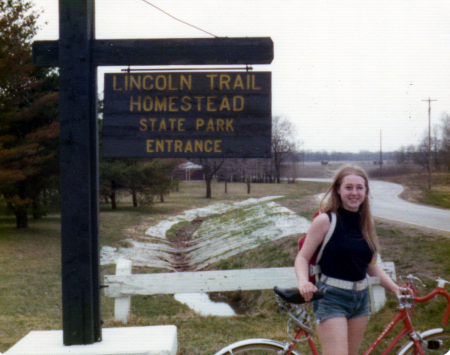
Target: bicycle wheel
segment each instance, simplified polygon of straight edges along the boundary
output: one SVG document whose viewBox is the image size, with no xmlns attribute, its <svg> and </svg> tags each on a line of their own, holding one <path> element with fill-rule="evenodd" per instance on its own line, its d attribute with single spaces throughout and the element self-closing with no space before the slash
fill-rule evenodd
<svg viewBox="0 0 450 355">
<path fill-rule="evenodd" d="M 215 354 L 216 355 L 285 355 L 285 348 L 283 344 L 275 341 L 264 339 L 254 339 L 252 340 L 247 340 L 232 344 Z M 295 351 L 290 354 L 295 355 L 299 355 L 299 353 Z"/>
<path fill-rule="evenodd" d="M 422 337 L 424 341 L 422 345 L 423 350 L 424 354 L 437 355 L 443 355 L 447 354 L 450 350 L 450 332 L 443 331 L 442 329 L 437 329 L 435 330 L 430 330 L 422 333 Z M 417 353 L 413 342 L 411 341 L 402 348 L 398 354 L 399 355 L 414 355 Z"/>
</svg>

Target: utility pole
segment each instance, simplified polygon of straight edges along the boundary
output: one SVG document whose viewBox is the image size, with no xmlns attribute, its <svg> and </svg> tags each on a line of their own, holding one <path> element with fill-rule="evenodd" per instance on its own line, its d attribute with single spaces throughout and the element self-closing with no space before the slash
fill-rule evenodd
<svg viewBox="0 0 450 355">
<path fill-rule="evenodd" d="M 382 130 L 380 130 L 380 178 L 384 177 L 383 176 L 383 172 L 382 167 L 383 163 L 382 158 Z"/>
<path fill-rule="evenodd" d="M 428 113 L 429 119 L 429 130 L 428 134 L 429 138 L 428 155 L 428 186 L 430 190 L 431 188 L 431 101 L 436 101 L 438 100 L 433 100 L 429 98 L 430 99 L 424 100 L 421 101 L 428 101 L 429 105 Z"/>
</svg>

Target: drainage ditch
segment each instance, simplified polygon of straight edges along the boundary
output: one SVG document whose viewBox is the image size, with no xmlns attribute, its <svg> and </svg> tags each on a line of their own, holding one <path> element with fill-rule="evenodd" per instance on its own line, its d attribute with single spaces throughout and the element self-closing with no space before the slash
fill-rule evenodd
<svg viewBox="0 0 450 355">
<path fill-rule="evenodd" d="M 234 302 L 231 295 L 225 295 L 218 293 L 213 293 L 209 294 L 201 293 L 189 294 L 174 294 L 176 300 L 187 305 L 198 313 L 202 315 L 233 316 L 237 313 L 242 313 L 237 311 L 240 307 Z M 171 264 L 175 272 L 184 272 L 197 270 L 190 263 L 190 257 L 187 248 L 196 244 L 192 237 L 195 232 L 201 224 L 207 218 L 197 218 L 191 222 L 190 226 L 179 229 L 174 237 L 168 239 L 171 243 L 173 247 L 177 252 L 173 253 L 173 258 Z"/>
</svg>

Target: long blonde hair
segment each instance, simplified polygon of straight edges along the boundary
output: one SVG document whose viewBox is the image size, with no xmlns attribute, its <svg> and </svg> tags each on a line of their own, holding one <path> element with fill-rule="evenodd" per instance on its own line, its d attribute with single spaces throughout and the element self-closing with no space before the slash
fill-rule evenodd
<svg viewBox="0 0 450 355">
<path fill-rule="evenodd" d="M 369 192 L 370 194 L 368 179 L 367 175 L 363 169 L 357 166 L 351 165 L 344 165 L 335 173 L 332 185 L 328 189 L 320 204 L 320 209 L 325 212 L 337 212 L 340 207 L 342 207 L 342 201 L 338 191 L 344 178 L 349 175 L 356 175 L 361 177 L 365 180 L 366 195 L 364 200 L 360 207 L 360 227 L 363 235 L 373 252 L 377 252 L 379 249 L 379 244 L 377 234 L 376 234 L 372 217 L 369 199 Z"/>
</svg>

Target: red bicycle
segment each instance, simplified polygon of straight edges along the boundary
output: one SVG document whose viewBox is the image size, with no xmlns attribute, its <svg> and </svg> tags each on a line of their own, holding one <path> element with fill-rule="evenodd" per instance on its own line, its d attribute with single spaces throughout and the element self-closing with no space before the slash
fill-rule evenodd
<svg viewBox="0 0 450 355">
<path fill-rule="evenodd" d="M 450 333 L 442 328 L 431 329 L 421 332 L 415 330 L 411 320 L 411 315 L 416 303 L 426 302 L 438 295 L 445 296 L 447 304 L 442 321 L 443 326 L 447 324 L 450 313 L 450 295 L 444 288 L 445 284 L 449 282 L 440 278 L 436 279 L 437 287 L 427 295 L 423 297 L 418 297 L 413 281 L 419 279 L 409 274 L 405 287 L 413 290 L 414 297 L 410 295 L 398 295 L 398 312 L 394 318 L 362 355 L 369 355 L 378 347 L 387 334 L 391 332 L 397 323 L 403 321 L 403 327 L 381 354 L 386 355 L 390 353 L 403 337 L 407 337 L 407 341 L 396 354 L 401 355 L 450 354 Z M 226 347 L 214 355 L 293 355 L 308 354 L 319 355 L 312 337 L 314 331 L 309 313 L 300 305 L 304 302 L 297 289 L 287 289 L 275 287 L 274 291 L 281 309 L 289 315 L 287 330 L 290 340 L 283 343 L 278 341 L 267 339 L 249 339 L 237 342 Z M 300 350 L 295 349 L 301 341 L 307 344 Z"/>
</svg>

